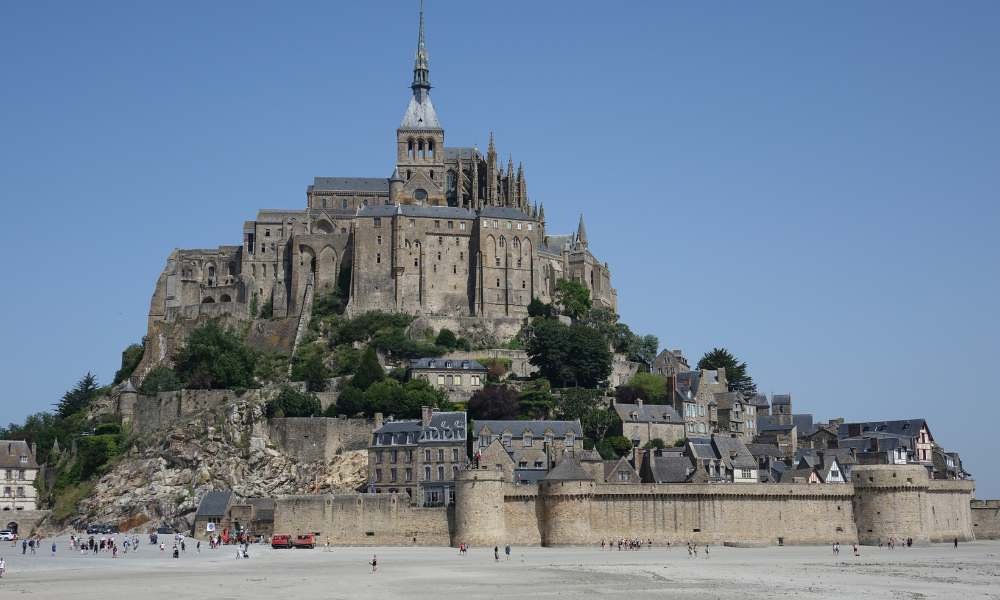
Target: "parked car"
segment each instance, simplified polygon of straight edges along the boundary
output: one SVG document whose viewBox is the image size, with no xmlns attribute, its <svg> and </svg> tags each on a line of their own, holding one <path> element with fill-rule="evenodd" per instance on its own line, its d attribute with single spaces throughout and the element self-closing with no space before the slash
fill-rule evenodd
<svg viewBox="0 0 1000 600">
<path fill-rule="evenodd" d="M 172 535 L 176 533 L 175 528 L 168 526 L 164 525 L 157 528 L 156 533 L 163 535 Z"/>
<path fill-rule="evenodd" d="M 294 548 L 304 548 L 311 549 L 315 547 L 315 538 L 314 534 L 304 534 L 296 536 L 294 543 Z"/>
<path fill-rule="evenodd" d="M 0 531 L 0 541 L 13 541 L 17 539 L 17 534 L 16 534 L 9 530 Z"/>
<path fill-rule="evenodd" d="M 92 535 L 97 534 L 101 534 L 103 531 L 103 525 L 91 524 L 86 529 L 86 533 Z"/>
<path fill-rule="evenodd" d="M 104 525 L 101 529 L 100 533 L 105 535 L 112 534 L 116 534 L 120 533 L 118 526 L 108 525 Z"/>
<path fill-rule="evenodd" d="M 291 536 L 286 534 L 276 534 L 271 536 L 271 544 L 272 548 L 291 548 L 293 545 L 291 540 Z"/>
</svg>

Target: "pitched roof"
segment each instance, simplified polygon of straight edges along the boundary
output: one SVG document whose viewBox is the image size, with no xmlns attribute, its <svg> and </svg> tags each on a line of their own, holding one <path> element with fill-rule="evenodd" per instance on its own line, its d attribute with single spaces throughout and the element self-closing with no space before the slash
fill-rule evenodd
<svg viewBox="0 0 1000 600">
<path fill-rule="evenodd" d="M 771 404 L 772 406 L 785 405 L 791 405 L 791 398 L 790 394 L 773 394 L 772 397 Z"/>
<path fill-rule="evenodd" d="M 745 403 L 744 399 L 741 393 L 737 392 L 725 392 L 714 394 L 714 399 L 717 405 L 720 410 L 730 410 L 735 403 Z"/>
<path fill-rule="evenodd" d="M 665 455 L 663 456 L 656 456 L 652 458 L 649 464 L 649 473 L 653 479 L 653 483 L 681 483 L 689 481 L 695 471 L 690 458 L 685 456 L 675 455 Z"/>
<path fill-rule="evenodd" d="M 637 404 L 628 404 L 616 402 L 614 406 L 616 412 L 623 422 L 652 423 L 668 423 L 683 424 L 684 420 L 671 405 L 647 404 L 643 403 L 641 406 Z"/>
<path fill-rule="evenodd" d="M 567 457 L 558 463 L 544 478 L 547 481 L 570 481 L 591 480 L 592 476 L 586 472 L 578 462 L 574 458 Z"/>
<path fill-rule="evenodd" d="M 867 436 L 871 434 L 887 434 L 916 437 L 922 427 L 926 427 L 926 422 L 923 418 L 913 419 L 844 423 L 840 424 L 838 428 L 838 436 L 842 438 L 856 435 Z M 853 434 L 852 430 L 860 430 L 860 434 Z"/>
<path fill-rule="evenodd" d="M 474 422 L 476 428 L 473 434 L 473 439 L 477 438 L 486 427 L 494 436 L 509 431 L 513 437 L 522 437 L 525 431 L 529 431 L 533 437 L 544 437 L 546 431 L 550 431 L 556 437 L 564 437 L 567 432 L 572 432 L 579 438 L 583 437 L 582 427 L 579 420 L 567 421 L 545 420 L 478 420 Z"/>
<path fill-rule="evenodd" d="M 403 118 L 401 122 L 400 129 L 441 129 L 441 125 L 429 95 L 424 95 L 421 102 L 415 96 L 411 98 Z"/>
<path fill-rule="evenodd" d="M 452 160 L 460 158 L 465 159 L 471 159 L 475 157 L 477 153 L 476 149 L 472 147 L 445 147 L 445 160 Z"/>
<path fill-rule="evenodd" d="M 638 480 L 638 474 L 635 469 L 625 456 L 615 460 L 609 460 L 603 461 L 604 473 L 604 480 L 609 483 L 615 483 L 619 482 L 618 478 L 613 475 L 623 469 L 629 470 L 629 477 L 630 481 L 634 480 Z"/>
<path fill-rule="evenodd" d="M 487 205 L 481 209 L 479 214 L 483 217 L 511 219 L 514 220 L 534 220 L 530 216 L 520 209 L 512 207 L 498 206 L 491 206 Z"/>
<path fill-rule="evenodd" d="M 385 178 L 343 177 L 314 177 L 313 190 L 322 191 L 359 191 L 376 192 L 380 191 L 389 192 L 389 180 Z"/>
<path fill-rule="evenodd" d="M 487 371 L 486 367 L 477 361 L 473 360 L 464 360 L 433 358 L 410 359 L 410 369 L 417 369 L 455 370 L 459 371 L 468 370 Z"/>
<path fill-rule="evenodd" d="M 734 437 L 719 435 L 713 435 L 711 439 L 718 455 L 723 461 L 735 468 L 749 468 L 754 469 L 758 467 L 755 459 L 741 439 Z"/>
<path fill-rule="evenodd" d="M 753 457 L 759 457 L 766 456 L 774 458 L 779 458 L 782 456 L 782 452 L 778 446 L 774 444 L 758 443 L 749 443 L 745 445 Z"/>
<path fill-rule="evenodd" d="M 224 491 L 208 491 L 202 498 L 196 514 L 196 519 L 201 518 L 220 517 L 224 516 L 233 496 L 233 492 L 229 490 Z"/>
<path fill-rule="evenodd" d="M 30 446 L 26 441 L 18 440 L 2 440 L 0 443 L 0 468 L 8 468 L 37 469 L 38 465 L 32 455 Z M 24 462 L 21 461 L 23 456 Z"/>
<path fill-rule="evenodd" d="M 430 426 L 424 427 L 421 420 L 405 420 L 384 422 L 383 426 L 373 432 L 374 445 L 395 445 L 445 441 L 450 442 L 459 442 L 466 439 L 467 431 L 467 414 L 463 411 L 452 411 L 442 412 L 436 411 L 431 414 Z"/>
</svg>

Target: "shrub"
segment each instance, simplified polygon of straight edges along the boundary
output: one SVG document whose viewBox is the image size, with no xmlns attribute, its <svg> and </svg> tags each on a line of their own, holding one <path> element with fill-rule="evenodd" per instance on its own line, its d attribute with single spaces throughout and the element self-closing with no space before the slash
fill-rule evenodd
<svg viewBox="0 0 1000 600">
<path fill-rule="evenodd" d="M 368 389 L 372 384 L 381 381 L 385 378 L 385 372 L 379 361 L 374 347 L 369 346 L 362 355 L 359 363 L 354 375 L 351 380 L 351 386 L 363 391 Z"/>
<path fill-rule="evenodd" d="M 289 386 L 283 386 L 277 397 L 268 402 L 265 408 L 265 413 L 268 418 L 279 417 L 313 417 L 321 414 L 321 404 L 314 394 L 300 392 Z"/>
<path fill-rule="evenodd" d="M 326 391 L 327 381 L 331 374 L 330 370 L 326 367 L 322 348 L 314 344 L 301 346 L 293 361 L 292 372 L 292 379 L 296 381 L 305 381 L 308 391 L 315 392 Z"/>
<path fill-rule="evenodd" d="M 450 349 L 455 349 L 458 343 L 458 339 L 452 331 L 446 328 L 442 328 L 435 339 L 434 343 L 438 346 Z"/>
<path fill-rule="evenodd" d="M 596 447 L 604 460 L 612 460 L 625 456 L 631 452 L 633 446 L 631 441 L 622 436 L 610 436 L 597 442 Z"/>
<path fill-rule="evenodd" d="M 234 332 L 222 329 L 215 320 L 193 330 L 184 346 L 175 356 L 175 370 L 186 386 L 199 389 L 224 389 L 236 387 L 253 387 L 256 355 Z"/>
<path fill-rule="evenodd" d="M 139 364 L 143 356 L 144 350 L 144 344 L 131 344 L 122 352 L 121 367 L 116 373 L 113 380 L 112 385 L 117 385 L 132 375 L 135 369 Z"/>
<path fill-rule="evenodd" d="M 144 395 L 154 395 L 160 392 L 180 390 L 184 385 L 174 370 L 165 366 L 158 366 L 151 370 L 143 380 L 138 392 Z"/>
<path fill-rule="evenodd" d="M 520 410 L 517 391 L 505 386 L 490 386 L 474 392 L 468 403 L 468 411 L 473 419 L 499 420 L 515 419 L 519 416 Z"/>
</svg>

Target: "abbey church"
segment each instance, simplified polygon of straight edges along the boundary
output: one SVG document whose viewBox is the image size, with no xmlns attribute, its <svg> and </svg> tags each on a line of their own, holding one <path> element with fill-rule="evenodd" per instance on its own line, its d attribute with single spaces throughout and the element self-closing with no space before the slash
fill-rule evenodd
<svg viewBox="0 0 1000 600">
<path fill-rule="evenodd" d="M 576 233 L 561 236 L 547 232 L 544 206 L 530 198 L 523 165 L 499 161 L 492 134 L 485 155 L 478 148 L 446 145 L 445 130 L 431 100 L 430 68 L 422 8 L 409 102 L 396 133 L 396 162 L 389 177 L 317 177 L 307 189 L 305 209 L 260 210 L 256 220 L 244 222 L 242 244 L 209 250 L 175 250 L 158 281 L 150 309 L 151 334 L 155 322 L 204 316 L 256 317 L 250 307 L 271 306 L 274 318 L 295 317 L 306 311 L 314 296 L 338 286 L 348 291 L 347 313 L 356 314 L 375 310 L 408 313 L 428 318 L 483 324 L 502 338 L 515 334 L 533 297 L 548 303 L 558 279 L 574 279 L 588 286 L 595 306 L 616 310 L 617 301 L 608 266 L 591 253 L 582 215 Z"/>
</svg>

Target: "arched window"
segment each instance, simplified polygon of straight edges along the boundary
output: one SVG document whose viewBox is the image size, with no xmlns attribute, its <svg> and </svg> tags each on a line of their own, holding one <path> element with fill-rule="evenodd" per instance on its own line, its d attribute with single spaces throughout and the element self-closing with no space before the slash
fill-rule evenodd
<svg viewBox="0 0 1000 600">
<path fill-rule="evenodd" d="M 407 157 L 411 160 L 415 158 L 414 147 L 414 141 L 411 137 L 407 142 Z"/>
<path fill-rule="evenodd" d="M 418 139 L 418 154 L 421 159 L 426 158 L 426 151 L 423 139 Z"/>
<path fill-rule="evenodd" d="M 435 145 L 433 140 L 429 140 L 427 144 L 428 146 L 428 156 L 433 159 L 435 150 Z M 433 178 L 433 173 L 432 175 L 432 180 Z"/>
<path fill-rule="evenodd" d="M 220 302 L 227 303 L 232 301 L 230 296 L 227 294 L 222 294 L 220 298 Z"/>
<path fill-rule="evenodd" d="M 500 285 L 500 280 L 498 277 L 496 280 L 496 285 L 499 289 Z"/>
<path fill-rule="evenodd" d="M 503 237 L 501 237 L 499 242 L 499 246 L 501 247 L 505 247 L 505 238 Z"/>
</svg>

